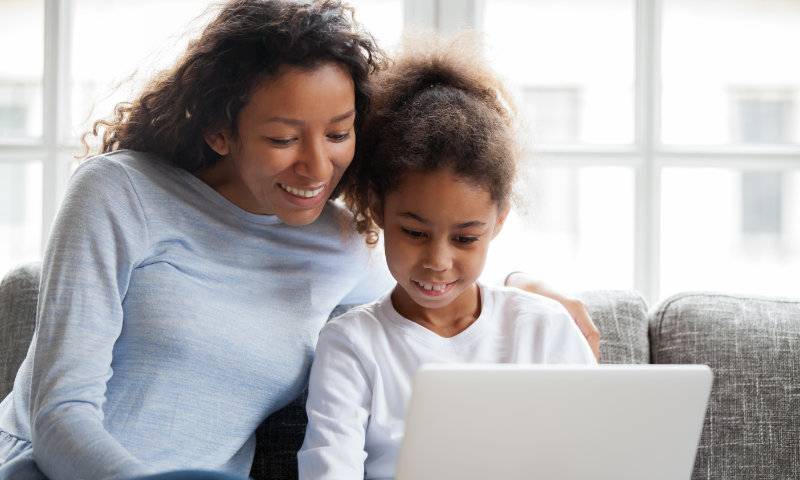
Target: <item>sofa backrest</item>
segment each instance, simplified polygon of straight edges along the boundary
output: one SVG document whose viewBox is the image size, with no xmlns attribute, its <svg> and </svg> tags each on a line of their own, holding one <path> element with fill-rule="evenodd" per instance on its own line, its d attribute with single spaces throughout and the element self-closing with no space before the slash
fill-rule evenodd
<svg viewBox="0 0 800 480">
<path fill-rule="evenodd" d="M 587 291 L 580 295 L 600 331 L 600 363 L 701 363 L 711 365 L 715 379 L 692 478 L 740 478 L 755 479 L 800 478 L 800 301 L 704 293 L 683 293 L 662 301 L 649 316 L 646 301 L 636 291 Z M 25 355 L 34 331 L 40 264 L 31 262 L 7 274 L 0 283 L 0 399 L 11 390 L 16 372 Z M 267 419 L 258 430 L 256 456 L 251 473 L 253 480 L 297 478 L 296 452 L 302 441 L 306 420 L 302 396 Z"/>
<path fill-rule="evenodd" d="M 668 298 L 655 308 L 650 323 L 650 346 L 652 363 L 699 363 L 709 365 L 714 373 L 714 383 L 694 467 L 693 479 L 777 479 L 800 478 L 800 300 L 781 299 L 698 292 L 687 292 Z"/>
</svg>

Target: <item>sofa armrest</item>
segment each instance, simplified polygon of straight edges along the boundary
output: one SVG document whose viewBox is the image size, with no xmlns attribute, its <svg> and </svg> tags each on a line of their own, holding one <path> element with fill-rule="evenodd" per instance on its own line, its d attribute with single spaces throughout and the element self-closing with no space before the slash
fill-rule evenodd
<svg viewBox="0 0 800 480">
<path fill-rule="evenodd" d="M 670 363 L 707 364 L 713 369 L 715 379 L 695 463 L 693 478 L 738 478 L 757 479 L 800 478 L 800 300 L 728 295 L 702 292 L 687 292 L 667 298 L 654 309 L 649 329 L 652 363 Z"/>
<path fill-rule="evenodd" d="M 12 389 L 15 376 L 28 350 L 35 327 L 36 311 L 38 299 L 38 292 L 41 266 L 41 262 L 32 262 L 14 268 L 5 275 L 0 283 L 0 399 L 5 397 Z"/>
<path fill-rule="evenodd" d="M 590 316 L 600 332 L 600 363 L 611 364 L 645 364 L 649 362 L 648 321 L 648 307 L 643 297 L 635 291 L 623 290 L 597 290 L 579 293 L 578 297 L 587 305 Z"/>
</svg>

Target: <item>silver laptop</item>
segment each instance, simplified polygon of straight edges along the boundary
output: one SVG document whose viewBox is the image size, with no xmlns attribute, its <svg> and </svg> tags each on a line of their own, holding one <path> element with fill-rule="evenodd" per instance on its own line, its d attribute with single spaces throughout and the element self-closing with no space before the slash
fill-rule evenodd
<svg viewBox="0 0 800 480">
<path fill-rule="evenodd" d="M 406 428 L 397 463 L 397 480 L 588 479 L 653 479 L 676 480 L 690 479 L 712 384 L 712 372 L 706 365 L 607 365 L 591 366 L 438 364 L 422 366 L 415 374 L 406 419 Z"/>
</svg>

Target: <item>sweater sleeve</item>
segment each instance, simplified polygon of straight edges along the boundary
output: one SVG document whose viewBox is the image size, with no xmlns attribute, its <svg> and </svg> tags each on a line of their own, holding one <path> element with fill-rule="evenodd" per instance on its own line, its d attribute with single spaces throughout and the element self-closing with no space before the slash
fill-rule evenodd
<svg viewBox="0 0 800 480">
<path fill-rule="evenodd" d="M 366 430 L 370 413 L 372 394 L 371 382 L 351 342 L 335 325 L 329 325 L 322 329 L 311 371 L 307 404 L 308 423 L 303 445 L 298 454 L 299 480 L 352 479 L 364 479 L 365 444 Z"/>
<path fill-rule="evenodd" d="M 49 240 L 43 264 L 31 388 L 31 430 L 33 453 L 39 469 L 53 480 L 73 478 L 101 479 L 133 476 L 150 473 L 150 469 L 136 459 L 106 431 L 103 424 L 106 383 L 112 375 L 112 351 L 123 325 L 122 303 L 132 270 L 147 238 L 146 224 L 136 193 L 128 177 L 119 165 L 106 160 L 91 160 L 81 166 L 72 177 Z"/>
<path fill-rule="evenodd" d="M 374 301 L 380 296 L 395 285 L 395 281 L 390 273 L 381 247 L 374 247 L 368 248 L 363 245 L 363 240 L 359 239 L 361 243 L 362 254 L 365 267 L 360 281 L 356 283 L 354 287 L 340 302 L 341 305 L 358 305 Z"/>
</svg>

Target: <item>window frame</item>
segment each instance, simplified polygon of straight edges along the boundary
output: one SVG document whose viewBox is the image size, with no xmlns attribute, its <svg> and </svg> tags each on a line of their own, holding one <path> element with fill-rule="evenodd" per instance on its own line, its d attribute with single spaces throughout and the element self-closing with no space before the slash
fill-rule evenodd
<svg viewBox="0 0 800 480">
<path fill-rule="evenodd" d="M 662 0 L 632 0 L 634 10 L 635 44 L 634 142 L 629 146 L 554 145 L 537 146 L 542 166 L 621 166 L 631 168 L 634 173 L 634 218 L 633 287 L 650 302 L 660 299 L 661 176 L 664 169 L 674 167 L 780 170 L 800 169 L 800 145 L 741 145 L 726 147 L 703 147 L 663 145 L 660 141 L 661 96 L 659 92 L 662 13 Z M 44 20 L 45 26 L 43 92 L 43 122 L 41 138 L 16 141 L 0 141 L 0 162 L 42 162 L 42 237 L 38 240 L 42 251 L 65 190 L 78 140 L 68 138 L 70 113 L 69 96 L 71 23 L 72 0 L 44 0 Z M 465 27 L 481 28 L 485 0 L 404 0 L 405 27 L 412 25 L 450 31 Z"/>
</svg>

